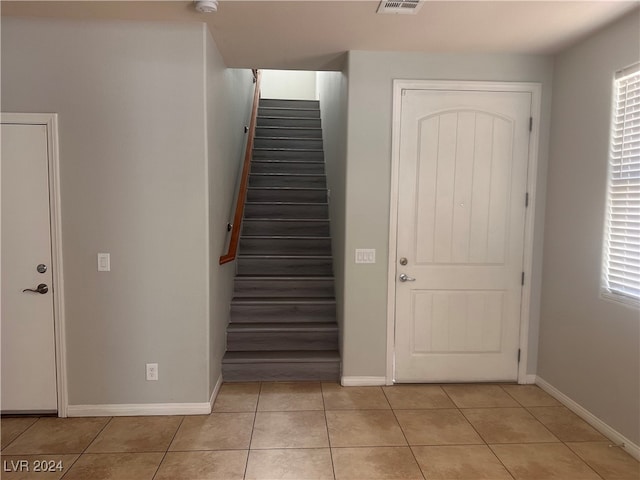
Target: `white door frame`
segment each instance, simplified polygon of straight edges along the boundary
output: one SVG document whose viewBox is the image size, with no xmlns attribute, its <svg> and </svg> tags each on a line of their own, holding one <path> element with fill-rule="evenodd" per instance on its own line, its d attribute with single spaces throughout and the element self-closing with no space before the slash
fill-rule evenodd
<svg viewBox="0 0 640 480">
<path fill-rule="evenodd" d="M 52 289 L 55 339 L 57 403 L 58 403 L 58 417 L 66 417 L 68 404 L 67 383 L 65 317 L 64 298 L 61 215 L 60 178 L 58 134 L 58 115 L 51 113 L 0 113 L 1 123 L 45 126 L 47 134 L 49 193 L 53 285 Z"/>
<path fill-rule="evenodd" d="M 520 361 L 518 367 L 518 384 L 531 383 L 527 377 L 529 329 L 533 262 L 533 248 L 539 138 L 542 84 L 538 83 L 522 82 L 454 81 L 402 80 L 394 79 L 393 86 L 392 142 L 390 205 L 387 321 L 387 360 L 386 385 L 394 384 L 395 369 L 394 354 L 395 347 L 396 273 L 397 268 L 396 261 L 398 218 L 398 209 L 400 150 L 400 129 L 402 90 L 407 89 L 459 91 L 508 92 L 526 92 L 531 94 L 531 115 L 533 119 L 529 145 L 529 155 L 527 171 L 527 191 L 529 195 L 529 203 L 526 211 L 524 240 L 523 270 L 525 274 L 525 281 L 522 291 L 519 345 L 520 351 Z"/>
</svg>

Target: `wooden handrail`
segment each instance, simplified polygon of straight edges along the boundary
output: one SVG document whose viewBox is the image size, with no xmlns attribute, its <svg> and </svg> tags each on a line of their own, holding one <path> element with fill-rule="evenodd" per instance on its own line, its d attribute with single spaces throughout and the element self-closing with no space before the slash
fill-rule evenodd
<svg viewBox="0 0 640 480">
<path fill-rule="evenodd" d="M 260 97 L 260 89 L 261 73 L 258 69 L 254 71 L 255 84 L 255 88 L 245 155 L 240 185 L 238 195 L 229 245 L 227 252 L 219 258 L 219 264 L 222 265 L 235 260 L 237 252 L 241 225 L 244 212 L 244 208 L 248 184 L 248 179 L 254 141 L 258 108 Z"/>
</svg>

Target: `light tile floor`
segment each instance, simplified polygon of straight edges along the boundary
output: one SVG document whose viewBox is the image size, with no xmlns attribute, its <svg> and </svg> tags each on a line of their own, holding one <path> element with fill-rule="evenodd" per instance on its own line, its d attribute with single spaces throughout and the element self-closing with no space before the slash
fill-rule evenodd
<svg viewBox="0 0 640 480">
<path fill-rule="evenodd" d="M 536 386 L 500 385 L 406 385 L 387 387 L 344 387 L 331 383 L 300 382 L 223 384 L 211 415 L 200 416 L 85 418 L 1 418 L 2 480 L 25 480 L 209 480 L 213 479 L 368 480 L 384 479 L 469 480 L 640 480 L 640 466 L 636 461 L 563 406 Z M 54 467 L 47 473 L 33 471 L 36 466 Z M 26 466 L 31 471 L 16 471 Z"/>
</svg>

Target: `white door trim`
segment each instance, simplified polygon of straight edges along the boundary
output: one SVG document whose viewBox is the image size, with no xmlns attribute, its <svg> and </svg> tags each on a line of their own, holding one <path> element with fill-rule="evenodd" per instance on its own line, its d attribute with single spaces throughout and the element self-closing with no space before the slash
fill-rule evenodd
<svg viewBox="0 0 640 480">
<path fill-rule="evenodd" d="M 518 383 L 527 383 L 528 349 L 531 297 L 534 229 L 538 159 L 542 84 L 538 83 L 520 82 L 452 81 L 410 80 L 402 80 L 394 79 L 393 86 L 392 140 L 391 165 L 389 248 L 387 310 L 387 359 L 386 382 L 389 385 L 393 384 L 395 371 L 394 356 L 395 342 L 395 312 L 396 272 L 395 255 L 397 247 L 398 209 L 400 145 L 401 98 L 403 89 L 479 91 L 526 92 L 532 94 L 531 115 L 533 119 L 529 145 L 529 155 L 527 171 L 527 190 L 529 194 L 529 204 L 526 210 L 524 242 L 523 269 L 525 273 L 525 282 L 522 290 L 520 332 L 519 346 L 521 354 L 520 362 L 518 366 Z"/>
<path fill-rule="evenodd" d="M 66 349 L 63 267 L 61 216 L 60 178 L 58 135 L 58 115 L 51 113 L 1 113 L 1 122 L 6 123 L 30 125 L 42 125 L 46 127 L 47 135 L 50 219 L 52 250 L 52 259 L 54 319 L 56 366 L 56 377 L 58 412 L 58 417 L 66 417 L 68 404 L 67 387 Z"/>
</svg>

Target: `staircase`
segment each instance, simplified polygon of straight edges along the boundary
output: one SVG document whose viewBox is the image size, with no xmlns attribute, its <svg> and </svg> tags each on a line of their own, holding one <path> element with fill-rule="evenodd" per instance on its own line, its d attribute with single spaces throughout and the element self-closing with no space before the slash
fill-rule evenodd
<svg viewBox="0 0 640 480">
<path fill-rule="evenodd" d="M 227 331 L 227 348 L 222 367 L 224 382 L 275 380 L 338 380 L 340 373 L 334 287 L 328 213 L 328 203 L 318 101 L 261 99 L 259 106 L 249 181 L 240 243 L 230 321 Z"/>
</svg>

